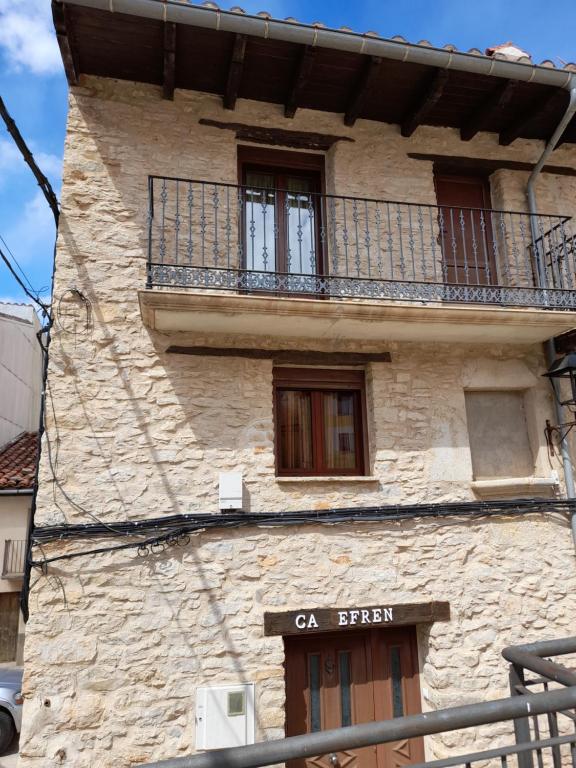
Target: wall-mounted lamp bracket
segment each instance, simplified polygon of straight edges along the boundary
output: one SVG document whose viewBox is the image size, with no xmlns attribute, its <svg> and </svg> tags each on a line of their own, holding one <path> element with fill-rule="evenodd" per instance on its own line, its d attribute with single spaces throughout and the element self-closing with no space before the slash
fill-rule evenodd
<svg viewBox="0 0 576 768">
<path fill-rule="evenodd" d="M 551 424 L 549 420 L 546 421 L 545 433 L 546 443 L 551 456 L 555 455 L 554 437 L 557 436 L 557 444 L 561 443 L 567 436 L 574 427 L 576 427 L 576 420 L 556 425 Z"/>
</svg>

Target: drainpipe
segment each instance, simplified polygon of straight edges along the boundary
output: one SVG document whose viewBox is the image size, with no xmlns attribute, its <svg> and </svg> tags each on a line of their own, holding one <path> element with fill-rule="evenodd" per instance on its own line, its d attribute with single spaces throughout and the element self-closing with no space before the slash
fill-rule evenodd
<svg viewBox="0 0 576 768">
<path fill-rule="evenodd" d="M 29 495 L 33 495 L 33 489 L 2 489 L 0 492 L 0 496 L 10 496 Z"/>
<path fill-rule="evenodd" d="M 566 495 L 569 499 L 576 497 L 575 485 L 573 468 L 567 441 L 566 437 L 562 437 L 560 444 L 560 453 L 562 460 L 564 477 L 565 481 Z M 555 419 L 557 424 L 562 424 L 564 421 L 564 410 L 561 404 L 555 382 L 551 378 L 551 383 L 555 393 L 554 402 Z M 546 363 L 549 370 L 556 358 L 556 353 L 554 339 L 550 338 L 544 344 Z M 573 538 L 576 546 L 576 515 L 574 512 L 571 517 L 571 526 Z"/>
<path fill-rule="evenodd" d="M 529 177 L 526 190 L 530 217 L 531 232 L 533 243 L 538 243 L 539 239 L 536 221 L 538 211 L 534 187 L 536 181 L 546 161 L 553 151 L 569 123 L 576 112 L 576 85 L 573 81 L 569 90 L 570 96 L 569 102 L 565 112 Z M 560 444 L 560 452 L 562 460 L 567 498 L 576 498 L 576 493 L 573 468 L 566 437 L 562 437 Z M 547 283 L 545 265 L 542 259 L 540 248 L 536 246 L 536 261 L 541 287 L 546 289 Z M 556 358 L 554 339 L 549 339 L 545 344 L 546 363 L 549 369 Z M 564 422 L 564 410 L 556 393 L 554 401 L 556 423 L 560 424 Z M 571 521 L 571 526 L 573 538 L 576 545 L 576 514 L 572 514 Z M 556 392 L 555 385 L 553 381 L 552 384 Z"/>
</svg>

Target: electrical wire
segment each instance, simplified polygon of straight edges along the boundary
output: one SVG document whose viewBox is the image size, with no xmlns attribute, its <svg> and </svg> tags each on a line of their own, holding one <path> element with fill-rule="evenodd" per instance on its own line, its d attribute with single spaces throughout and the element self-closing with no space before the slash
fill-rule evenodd
<svg viewBox="0 0 576 768">
<path fill-rule="evenodd" d="M 28 514 L 27 531 L 26 558 L 22 588 L 20 594 L 20 604 L 24 621 L 27 622 L 29 615 L 29 599 L 32 562 L 32 536 L 34 528 L 37 503 L 40 460 L 45 423 L 46 386 L 48 374 L 48 352 L 50 344 L 53 319 L 51 306 L 41 300 L 23 283 L 5 254 L 0 248 L 0 258 L 28 297 L 43 310 L 45 325 L 35 336 L 43 354 L 42 367 L 42 384 L 38 430 L 36 463 L 32 498 Z M 59 221 L 59 202 L 49 181 L 40 169 L 13 119 L 9 113 L 4 102 L 0 96 L 0 114 L 9 133 L 39 185 L 53 214 L 57 232 Z M 53 295 L 56 266 L 56 238 L 53 247 L 51 283 L 49 296 Z M 19 269 L 23 272 L 18 262 L 14 259 Z"/>
<path fill-rule="evenodd" d="M 116 535 L 122 532 L 117 528 L 108 524 L 82 505 L 72 498 L 65 490 L 57 475 L 53 457 L 51 443 L 47 427 L 44 431 L 46 441 L 47 453 L 50 470 L 55 487 L 58 489 L 64 498 L 75 510 L 84 514 L 91 518 L 97 524 Z M 50 396 L 53 408 L 53 402 L 51 392 Z M 61 507 L 57 504 L 59 510 L 63 513 Z"/>
<path fill-rule="evenodd" d="M 27 276 L 21 267 L 14 254 L 1 234 L 0 235 L 0 240 L 3 244 L 6 250 L 17 267 L 24 280 L 25 280 L 31 292 L 38 296 L 40 292 L 35 290 Z"/>
<path fill-rule="evenodd" d="M 325 510 L 304 510 L 289 512 L 257 513 L 232 513 L 222 514 L 196 513 L 130 521 L 118 521 L 113 523 L 114 531 L 119 537 L 138 537 L 138 540 L 46 557 L 39 561 L 33 561 L 32 565 L 45 569 L 49 563 L 138 547 L 142 555 L 155 552 L 142 552 L 142 548 L 149 549 L 158 544 L 182 545 L 182 537 L 207 531 L 249 527 L 268 527 L 314 525 L 336 525 L 346 523 L 379 523 L 418 518 L 437 518 L 465 516 L 475 519 L 484 517 L 525 515 L 534 513 L 570 515 L 576 512 L 576 499 L 525 499 L 508 501 L 460 502 L 444 504 L 401 505 L 354 508 L 337 508 Z M 41 545 L 49 542 L 109 537 L 110 526 L 106 524 L 78 524 L 59 526 L 44 526 L 36 528 L 33 535 L 33 544 Z M 139 538 L 148 534 L 146 539 Z"/>
<path fill-rule="evenodd" d="M 24 283 L 15 270 L 10 261 L 2 249 L 0 247 L 0 257 L 5 264 L 12 275 L 27 296 L 42 309 L 46 316 L 50 316 L 50 307 L 40 300 L 40 298 L 32 293 Z"/>
<path fill-rule="evenodd" d="M 22 136 L 14 120 L 9 113 L 1 97 L 0 98 L 0 114 L 6 126 L 6 128 L 20 152 L 24 160 L 31 170 L 53 214 L 57 228 L 59 221 L 59 203 L 56 195 L 49 181 L 39 168 L 30 150 Z"/>
</svg>

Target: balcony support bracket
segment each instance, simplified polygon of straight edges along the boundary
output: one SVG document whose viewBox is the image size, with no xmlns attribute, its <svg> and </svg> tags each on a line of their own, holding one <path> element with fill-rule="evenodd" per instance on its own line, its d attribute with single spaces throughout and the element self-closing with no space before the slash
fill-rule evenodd
<svg viewBox="0 0 576 768">
<path fill-rule="evenodd" d="M 165 22 L 164 27 L 164 52 L 163 75 L 163 98 L 169 100 L 173 100 L 174 96 L 175 82 L 176 37 L 176 24 L 171 22 Z"/>
<path fill-rule="evenodd" d="M 285 117 L 289 118 L 293 118 L 298 108 L 301 95 L 310 78 L 316 57 L 316 50 L 311 46 L 304 46 L 299 59 L 289 94 L 286 100 L 285 109 Z"/>
<path fill-rule="evenodd" d="M 447 70 L 438 69 L 426 85 L 422 92 L 417 97 L 407 112 L 401 126 L 401 135 L 404 137 L 410 137 L 431 111 L 441 97 L 448 81 L 449 74 Z"/>
<path fill-rule="evenodd" d="M 227 81 L 223 101 L 224 108 L 230 110 L 234 110 L 236 105 L 243 72 L 247 42 L 247 35 L 236 34 L 234 40 L 232 53 L 229 67 Z"/>
</svg>

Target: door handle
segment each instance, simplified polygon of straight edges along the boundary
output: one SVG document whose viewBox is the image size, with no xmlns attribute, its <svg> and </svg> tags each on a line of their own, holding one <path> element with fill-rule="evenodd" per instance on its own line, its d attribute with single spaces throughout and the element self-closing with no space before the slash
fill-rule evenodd
<svg viewBox="0 0 576 768">
<path fill-rule="evenodd" d="M 329 757 L 329 761 L 332 767 L 335 768 L 339 768 L 340 764 L 339 763 L 338 757 L 335 753 L 331 753 Z"/>
</svg>

